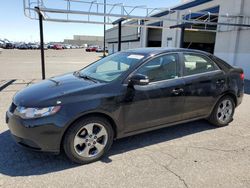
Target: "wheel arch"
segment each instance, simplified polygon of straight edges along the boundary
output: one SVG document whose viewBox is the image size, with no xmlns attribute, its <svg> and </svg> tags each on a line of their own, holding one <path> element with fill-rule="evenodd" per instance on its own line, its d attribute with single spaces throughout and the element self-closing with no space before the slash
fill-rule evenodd
<svg viewBox="0 0 250 188">
<path fill-rule="evenodd" d="M 216 105 L 222 98 L 226 96 L 230 96 L 233 100 L 235 104 L 235 108 L 237 105 L 237 98 L 235 94 L 233 92 L 229 91 L 228 92 L 224 92 L 224 93 L 219 96 L 221 97 L 218 97 L 218 98 L 211 109 L 209 115 L 210 117 L 210 115 L 213 111 Z"/>
<path fill-rule="evenodd" d="M 65 129 L 61 138 L 60 145 L 60 150 L 62 150 L 63 146 L 63 141 L 65 137 L 65 135 L 69 128 L 76 122 L 83 118 L 92 117 L 101 117 L 107 119 L 110 123 L 112 127 L 112 129 L 114 132 L 114 140 L 117 136 L 117 124 L 113 118 L 109 115 L 105 113 L 101 112 L 90 112 L 88 113 L 87 113 L 80 115 L 74 119 L 74 120 L 69 123 L 66 129 Z"/>
<path fill-rule="evenodd" d="M 224 93 L 218 97 L 216 102 L 213 107 L 212 110 L 207 118 L 208 121 L 214 125 L 219 126 L 219 127 L 228 125 L 233 119 L 233 115 L 235 110 L 235 108 L 237 105 L 237 97 L 234 93 L 230 92 L 226 92 Z M 233 107 L 232 111 L 233 110 L 231 114 L 230 115 L 230 119 L 226 120 L 226 122 L 220 122 L 217 117 L 217 108 L 220 104 L 219 102 L 225 99 L 222 99 L 227 97 L 228 98 L 230 97 L 233 101 L 231 102 L 235 104 L 233 105 L 232 109 Z"/>
<path fill-rule="evenodd" d="M 229 91 L 224 93 L 223 93 L 219 99 L 217 100 L 216 105 L 218 101 L 222 98 L 226 96 L 228 96 L 232 98 L 234 102 L 236 108 L 237 104 L 237 98 L 235 94 L 233 92 Z"/>
</svg>

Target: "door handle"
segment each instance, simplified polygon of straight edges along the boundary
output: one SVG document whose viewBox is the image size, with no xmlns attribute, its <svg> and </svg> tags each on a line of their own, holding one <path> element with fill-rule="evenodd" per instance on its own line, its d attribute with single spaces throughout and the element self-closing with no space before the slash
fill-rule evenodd
<svg viewBox="0 0 250 188">
<path fill-rule="evenodd" d="M 184 89 L 180 88 L 176 88 L 172 90 L 172 94 L 177 95 L 178 95 L 184 92 Z"/>
</svg>

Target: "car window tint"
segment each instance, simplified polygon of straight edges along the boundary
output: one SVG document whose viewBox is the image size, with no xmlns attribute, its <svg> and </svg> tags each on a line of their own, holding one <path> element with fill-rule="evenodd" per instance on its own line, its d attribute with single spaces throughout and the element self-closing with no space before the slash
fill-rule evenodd
<svg viewBox="0 0 250 188">
<path fill-rule="evenodd" d="M 150 82 L 154 82 L 164 80 L 172 79 L 177 77 L 178 76 L 177 71 L 177 54 L 167 54 L 169 55 L 165 55 L 158 57 L 157 57 L 147 63 L 140 68 L 137 73 L 145 75 L 149 77 Z"/>
<path fill-rule="evenodd" d="M 204 57 L 199 55 L 191 54 L 184 54 L 184 76 L 192 75 L 196 74 L 203 73 L 211 71 L 216 70 L 218 69 L 212 61 L 207 58 Z"/>
</svg>

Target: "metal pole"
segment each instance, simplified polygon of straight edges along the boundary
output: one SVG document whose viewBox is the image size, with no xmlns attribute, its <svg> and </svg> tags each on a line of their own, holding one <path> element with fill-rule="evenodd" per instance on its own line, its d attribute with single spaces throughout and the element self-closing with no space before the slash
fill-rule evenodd
<svg viewBox="0 0 250 188">
<path fill-rule="evenodd" d="M 122 21 L 119 21 L 118 26 L 118 51 L 121 51 L 121 30 L 122 26 L 121 28 L 122 24 Z"/>
<path fill-rule="evenodd" d="M 185 26 L 183 26 L 181 27 L 181 31 L 180 44 L 180 48 L 183 48 L 184 46 L 184 36 L 185 30 Z"/>
<path fill-rule="evenodd" d="M 45 78 L 45 63 L 44 48 L 44 43 L 43 28 L 43 16 L 41 12 L 40 11 L 39 7 L 35 7 L 35 8 L 37 11 L 39 18 L 39 22 L 40 38 L 40 46 L 41 56 L 41 60 L 42 76 L 43 81 Z"/>
<path fill-rule="evenodd" d="M 105 13 L 104 18 L 104 31 L 103 46 L 103 51 L 104 49 L 103 53 L 103 57 L 106 57 L 106 43 L 105 45 L 106 41 L 106 32 L 105 34 L 106 30 L 106 15 L 105 17 L 106 13 L 106 0 L 104 0 L 104 15 Z"/>
</svg>

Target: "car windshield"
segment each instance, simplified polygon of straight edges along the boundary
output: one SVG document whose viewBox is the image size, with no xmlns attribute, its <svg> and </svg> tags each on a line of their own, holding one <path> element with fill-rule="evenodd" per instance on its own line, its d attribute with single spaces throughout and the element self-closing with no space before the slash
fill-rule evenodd
<svg viewBox="0 0 250 188">
<path fill-rule="evenodd" d="M 130 68 L 136 64 L 144 58 L 144 56 L 139 54 L 135 54 L 131 53 L 122 52 L 120 53 L 116 53 L 102 59 L 101 59 L 94 63 L 79 71 L 79 76 L 105 82 L 109 82 L 113 81 L 117 79 Z"/>
</svg>

